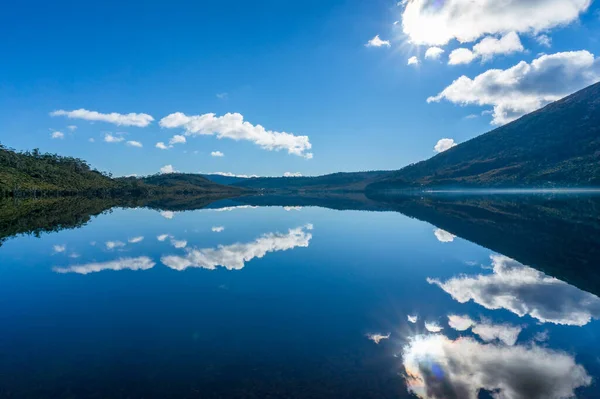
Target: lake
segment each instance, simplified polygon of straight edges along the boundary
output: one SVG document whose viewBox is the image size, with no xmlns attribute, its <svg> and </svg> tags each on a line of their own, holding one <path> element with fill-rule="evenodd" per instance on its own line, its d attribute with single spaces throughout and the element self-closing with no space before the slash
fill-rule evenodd
<svg viewBox="0 0 600 399">
<path fill-rule="evenodd" d="M 4 203 L 0 262 L 0 398 L 426 398 L 599 398 L 600 356 L 600 273 L 600 198 L 596 196 L 532 196 L 443 196 L 370 199 L 349 197 L 327 198 L 261 197 L 199 202 L 119 207 L 86 200 Z"/>
</svg>

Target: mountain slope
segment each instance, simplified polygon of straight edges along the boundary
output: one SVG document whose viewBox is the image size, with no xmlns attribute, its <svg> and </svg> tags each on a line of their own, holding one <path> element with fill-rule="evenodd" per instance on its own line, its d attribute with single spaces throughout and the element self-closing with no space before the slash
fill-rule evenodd
<svg viewBox="0 0 600 399">
<path fill-rule="evenodd" d="M 597 83 L 508 124 L 452 148 L 428 160 L 411 165 L 393 173 L 368 187 L 369 190 L 418 188 L 423 187 L 454 188 L 487 187 L 579 187 L 600 186 L 600 83 Z"/>
<path fill-rule="evenodd" d="M 354 172 L 350 173 L 342 172 L 319 176 L 293 177 L 267 177 L 245 178 L 229 183 L 234 186 L 253 189 L 276 190 L 299 191 L 363 191 L 367 185 L 390 173 L 387 171 L 370 171 L 368 172 Z"/>
</svg>

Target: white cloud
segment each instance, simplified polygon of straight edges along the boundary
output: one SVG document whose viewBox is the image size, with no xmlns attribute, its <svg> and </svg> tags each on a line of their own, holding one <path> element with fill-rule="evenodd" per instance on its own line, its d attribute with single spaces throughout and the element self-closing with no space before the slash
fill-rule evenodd
<svg viewBox="0 0 600 399">
<path fill-rule="evenodd" d="M 131 140 L 132 141 L 128 141 L 125 143 L 129 146 L 140 148 L 144 147 L 142 146 L 144 145 L 140 142 Z"/>
<path fill-rule="evenodd" d="M 427 99 L 428 102 L 438 102 L 444 99 L 453 103 L 465 105 L 493 106 L 493 124 L 504 124 L 572 93 L 600 79 L 600 63 L 589 51 L 574 51 L 541 56 L 530 63 L 523 61 L 506 70 L 492 69 L 485 72 L 472 79 L 462 75 L 437 95 Z"/>
<path fill-rule="evenodd" d="M 286 177 L 302 177 L 302 174 L 299 172 L 285 172 L 283 176 Z"/>
<path fill-rule="evenodd" d="M 226 229 L 222 226 L 213 226 L 211 230 L 218 233 L 223 231 Z"/>
<path fill-rule="evenodd" d="M 458 331 L 465 331 L 469 329 L 475 334 L 479 336 L 483 341 L 488 342 L 498 340 L 509 346 L 515 345 L 522 328 L 519 326 L 513 326 L 509 324 L 493 324 L 487 321 L 477 323 L 468 316 L 452 315 L 448 315 L 448 323 L 450 327 Z"/>
<path fill-rule="evenodd" d="M 439 241 L 445 243 L 453 242 L 456 237 L 456 236 L 444 230 L 437 228 L 434 232 L 434 234 L 438 240 Z"/>
<path fill-rule="evenodd" d="M 486 35 L 492 35 L 510 32 L 535 34 L 558 26 L 562 26 L 574 21 L 590 6 L 592 0 L 480 0 L 476 1 L 468 0 L 448 0 L 444 1 L 422 0 L 402 1 L 404 8 L 402 16 L 402 23 L 403 31 L 411 42 L 418 45 L 445 45 L 454 38 L 462 43 L 474 41 Z"/>
<path fill-rule="evenodd" d="M 481 58 L 483 62 L 491 60 L 495 55 L 504 54 L 510 54 L 518 52 L 523 52 L 524 48 L 518 35 L 514 32 L 510 32 L 498 39 L 498 38 L 491 36 L 487 36 L 474 46 L 472 51 L 465 48 L 458 48 L 451 52 L 448 64 L 452 65 L 463 64 L 468 64 L 477 58 Z"/>
<path fill-rule="evenodd" d="M 251 178 L 260 177 L 257 175 L 234 174 L 230 172 L 199 172 L 200 174 L 207 175 L 217 175 L 231 177 L 247 178 Z"/>
<path fill-rule="evenodd" d="M 157 235 L 157 240 L 160 241 L 164 241 L 171 236 L 168 234 L 163 234 L 158 236 Z"/>
<path fill-rule="evenodd" d="M 53 248 L 53 252 L 56 253 L 63 253 L 65 252 L 67 247 L 66 244 L 61 244 L 63 245 L 54 245 Z"/>
<path fill-rule="evenodd" d="M 170 165 L 166 165 L 160 168 L 160 173 L 163 174 L 168 174 L 175 173 L 177 172 L 172 165 L 168 164 Z"/>
<path fill-rule="evenodd" d="M 64 133 L 63 133 L 59 131 L 55 131 L 51 134 L 51 138 L 54 139 L 64 139 Z"/>
<path fill-rule="evenodd" d="M 75 252 L 71 252 L 73 253 L 69 254 L 69 258 L 76 259 L 80 257 L 81 255 Z"/>
<path fill-rule="evenodd" d="M 470 50 L 466 48 L 457 48 L 450 53 L 449 58 L 448 64 L 451 65 L 467 64 L 473 61 L 477 56 Z"/>
<path fill-rule="evenodd" d="M 144 239 L 144 237 L 142 236 L 137 236 L 139 237 L 134 237 L 129 239 L 128 242 L 131 243 L 139 243 L 143 241 Z"/>
<path fill-rule="evenodd" d="M 218 93 L 217 92 L 216 97 L 221 100 L 226 100 L 228 98 L 228 94 L 227 92 L 223 92 L 222 93 Z"/>
<path fill-rule="evenodd" d="M 541 34 L 535 38 L 537 42 L 541 45 L 545 47 L 551 47 L 552 43 L 552 39 L 547 35 L 545 34 Z"/>
<path fill-rule="evenodd" d="M 114 124 L 120 126 L 127 126 L 146 127 L 154 120 L 152 116 L 142 113 L 133 113 L 125 114 L 113 113 L 105 114 L 94 111 L 90 111 L 85 109 L 79 109 L 71 111 L 60 110 L 54 111 L 49 114 L 52 116 L 65 116 L 72 119 L 82 119 L 90 121 L 100 121 Z"/>
<path fill-rule="evenodd" d="M 172 147 L 173 146 L 167 146 L 163 143 L 165 142 L 157 142 L 155 146 L 157 148 L 162 150 L 166 150 Z"/>
<path fill-rule="evenodd" d="M 372 341 L 376 344 L 379 344 L 382 340 L 386 340 L 390 338 L 391 334 L 392 333 L 389 333 L 385 335 L 378 333 L 370 333 L 366 335 L 368 339 Z"/>
<path fill-rule="evenodd" d="M 94 138 L 90 138 L 87 140 L 91 143 L 94 143 L 95 141 L 95 139 Z"/>
<path fill-rule="evenodd" d="M 211 156 L 214 157 L 224 157 L 224 153 L 223 153 L 220 151 L 213 151 L 212 153 L 211 151 Z"/>
<path fill-rule="evenodd" d="M 276 233 L 271 233 L 263 235 L 254 241 L 249 243 L 239 243 L 215 248 L 197 249 L 187 249 L 185 256 L 170 255 L 161 257 L 162 263 L 175 270 L 181 271 L 191 267 L 203 268 L 213 270 L 218 266 L 224 267 L 228 270 L 241 270 L 245 265 L 245 263 L 255 258 L 261 258 L 270 252 L 284 251 L 298 247 L 308 247 L 312 235 L 307 231 L 313 228 L 311 224 L 306 226 L 290 229 L 286 234 Z"/>
<path fill-rule="evenodd" d="M 391 46 L 390 41 L 386 40 L 381 40 L 378 34 L 375 37 L 368 41 L 365 45 L 367 47 L 383 47 L 381 46 L 389 47 Z"/>
<path fill-rule="evenodd" d="M 409 58 L 407 62 L 407 65 L 418 65 L 419 63 L 419 61 L 417 57 L 415 56 L 413 56 Z"/>
<path fill-rule="evenodd" d="M 426 330 L 433 333 L 437 333 L 442 331 L 443 329 L 442 325 L 441 327 L 437 322 L 425 322 L 425 326 Z"/>
<path fill-rule="evenodd" d="M 520 326 L 514 326 L 507 324 L 502 324 L 478 323 L 472 328 L 472 332 L 480 337 L 483 341 L 488 342 L 498 340 L 507 345 L 512 346 L 516 344 L 519 335 L 522 329 Z"/>
<path fill-rule="evenodd" d="M 132 258 L 121 258 L 113 261 L 97 263 L 92 263 L 67 267 L 63 268 L 59 267 L 54 267 L 53 270 L 58 273 L 74 273 L 86 275 L 86 274 L 108 270 L 118 271 L 127 269 L 130 270 L 147 270 L 152 268 L 156 264 L 149 257 L 143 256 L 142 257 Z"/>
<path fill-rule="evenodd" d="M 270 151 L 287 150 L 289 154 L 302 156 L 308 159 L 312 158 L 312 153 L 306 152 L 312 148 L 308 136 L 297 136 L 290 133 L 266 130 L 262 125 L 253 125 L 246 121 L 240 113 L 228 113 L 218 118 L 214 113 L 200 115 L 188 116 L 179 112 L 168 115 L 160 120 L 160 126 L 166 128 L 184 128 L 187 136 L 204 135 L 215 135 L 220 139 L 225 138 L 250 141 L 258 145 L 262 148 Z"/>
<path fill-rule="evenodd" d="M 124 138 L 120 136 L 114 136 L 110 133 L 106 133 L 104 137 L 104 141 L 108 143 L 118 143 L 124 141 Z"/>
<path fill-rule="evenodd" d="M 304 207 L 298 206 L 284 206 L 283 208 L 284 210 L 289 212 L 290 211 L 299 211 Z"/>
<path fill-rule="evenodd" d="M 448 322 L 449 326 L 455 330 L 460 331 L 465 331 L 472 327 L 475 323 L 469 316 L 465 315 L 448 315 Z"/>
<path fill-rule="evenodd" d="M 494 55 L 501 54 L 509 54 L 517 52 L 523 52 L 524 48 L 517 33 L 513 32 L 509 32 L 499 39 L 491 36 L 486 37 L 473 47 L 473 52 L 484 61 L 490 60 Z"/>
<path fill-rule="evenodd" d="M 409 322 L 413 324 L 417 323 L 418 319 L 418 316 L 416 315 L 407 315 L 407 318 Z"/>
<path fill-rule="evenodd" d="M 465 303 L 471 300 L 488 309 L 505 309 L 521 317 L 527 315 L 544 323 L 551 323 L 563 325 L 583 326 L 590 322 L 592 318 L 600 318 L 600 298 L 532 268 L 523 265 L 505 256 L 492 255 L 492 274 L 454 277 L 444 282 L 436 279 L 427 279 L 428 283 L 437 285 L 459 302 Z"/>
<path fill-rule="evenodd" d="M 106 248 L 109 250 L 116 249 L 114 248 L 124 247 L 125 245 L 126 244 L 120 241 L 109 241 L 105 243 Z"/>
<path fill-rule="evenodd" d="M 443 48 L 433 46 L 435 47 L 430 47 L 426 50 L 425 55 L 425 59 L 439 59 L 444 52 Z"/>
<path fill-rule="evenodd" d="M 171 146 L 172 146 L 176 144 L 183 144 L 187 141 L 185 136 L 181 135 L 175 135 L 170 139 L 169 144 Z"/>
<path fill-rule="evenodd" d="M 171 211 L 164 211 L 160 212 L 160 214 L 161 216 L 167 219 L 173 219 L 175 214 Z"/>
<path fill-rule="evenodd" d="M 171 245 L 174 247 L 179 249 L 184 248 L 187 246 L 187 241 L 185 240 L 181 240 L 171 239 Z"/>
<path fill-rule="evenodd" d="M 592 379 L 581 365 L 577 364 L 573 355 L 536 346 L 508 346 L 493 344 L 483 344 L 471 338 L 465 337 L 453 341 L 442 335 L 420 335 L 412 338 L 403 351 L 402 356 L 408 390 L 419 398 L 426 399 L 458 398 L 463 399 L 477 399 L 482 389 L 493 393 L 493 397 L 499 399 L 565 399 L 575 397 L 575 390 L 580 387 L 591 385 Z"/>
<path fill-rule="evenodd" d="M 453 139 L 447 138 L 443 138 L 438 141 L 434 147 L 434 151 L 438 153 L 444 152 L 445 151 L 457 145 Z"/>
<path fill-rule="evenodd" d="M 77 126 L 75 125 L 68 125 L 67 128 L 71 131 L 75 131 L 77 128 Z"/>
</svg>

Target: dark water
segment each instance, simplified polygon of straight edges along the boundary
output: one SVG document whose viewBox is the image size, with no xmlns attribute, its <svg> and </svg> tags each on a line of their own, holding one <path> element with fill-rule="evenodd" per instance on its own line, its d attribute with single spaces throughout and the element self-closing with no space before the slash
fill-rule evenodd
<svg viewBox="0 0 600 399">
<path fill-rule="evenodd" d="M 597 277 L 600 224 L 597 198 L 543 198 L 532 200 L 453 199 L 367 200 L 248 199 L 224 201 L 191 211 L 120 208 L 91 219 L 85 226 L 34 236 L 9 237 L 0 248 L 0 397 L 5 398 L 444 398 L 600 398 L 597 381 L 600 376 L 600 302 Z M 2 224 L 6 236 L 35 228 L 11 211 Z M 61 224 L 72 228 L 88 219 L 77 216 Z M 30 223 L 43 225 L 37 216 Z"/>
</svg>

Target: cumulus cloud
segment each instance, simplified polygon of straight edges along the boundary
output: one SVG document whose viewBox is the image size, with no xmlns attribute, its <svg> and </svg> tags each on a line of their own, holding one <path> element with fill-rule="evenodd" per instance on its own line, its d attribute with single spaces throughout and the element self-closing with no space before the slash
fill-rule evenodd
<svg viewBox="0 0 600 399">
<path fill-rule="evenodd" d="M 166 165 L 160 168 L 160 173 L 163 174 L 168 174 L 175 173 L 177 172 L 172 165 L 168 164 L 170 165 Z"/>
<path fill-rule="evenodd" d="M 240 113 L 228 113 L 219 117 L 213 113 L 189 116 L 178 112 L 168 115 L 160 120 L 160 126 L 164 128 L 184 128 L 186 136 L 205 135 L 215 135 L 220 139 L 225 138 L 250 141 L 266 150 L 273 151 L 285 150 L 289 153 L 307 158 L 312 158 L 312 153 L 308 152 L 312 146 L 307 136 L 297 136 L 290 133 L 267 130 L 262 125 L 253 125 L 245 120 Z"/>
<path fill-rule="evenodd" d="M 144 237 L 142 236 L 137 236 L 139 237 L 134 237 L 129 239 L 128 242 L 131 243 L 139 243 L 143 241 L 144 239 Z"/>
<path fill-rule="evenodd" d="M 115 136 L 110 133 L 105 133 L 104 140 L 105 142 L 110 143 L 118 143 L 124 141 L 124 138 L 120 136 Z"/>
<path fill-rule="evenodd" d="M 163 142 L 157 142 L 155 146 L 157 148 L 162 150 L 166 150 L 172 147 L 173 146 L 168 146 Z"/>
<path fill-rule="evenodd" d="M 483 275 L 454 277 L 444 282 L 428 277 L 427 281 L 438 286 L 451 295 L 453 299 L 461 303 L 465 303 L 471 300 L 488 309 L 505 309 L 521 317 L 527 315 L 542 322 L 563 325 L 583 326 L 590 322 L 592 318 L 600 318 L 600 298 L 532 268 L 523 265 L 505 256 L 492 255 L 492 273 Z"/>
<path fill-rule="evenodd" d="M 390 41 L 386 40 L 381 40 L 378 34 L 375 37 L 368 41 L 365 45 L 367 47 L 381 47 L 386 46 L 384 47 L 389 47 L 391 46 Z"/>
<path fill-rule="evenodd" d="M 187 246 L 187 241 L 185 240 L 181 240 L 171 239 L 171 245 L 174 247 L 179 249 L 184 248 Z"/>
<path fill-rule="evenodd" d="M 385 335 L 378 333 L 370 333 L 366 335 L 368 339 L 372 341 L 376 344 L 379 344 L 382 340 L 386 340 L 390 338 L 391 334 L 392 333 L 388 333 Z"/>
<path fill-rule="evenodd" d="M 433 333 L 437 333 L 443 330 L 443 327 L 441 326 L 436 322 L 425 322 L 425 326 L 426 330 Z"/>
<path fill-rule="evenodd" d="M 465 0 L 448 0 L 444 1 L 428 0 L 401 1 L 404 7 L 402 15 L 402 28 L 410 42 L 419 45 L 427 45 L 438 46 L 447 44 L 451 40 L 455 39 L 462 43 L 472 42 L 486 35 L 495 35 L 513 31 L 517 33 L 529 33 L 534 34 L 574 22 L 590 5 L 592 0 L 481 0 L 477 1 Z"/>
<path fill-rule="evenodd" d="M 513 326 L 509 324 L 492 324 L 487 322 L 485 323 L 478 323 L 472 327 L 472 332 L 480 337 L 483 341 L 488 342 L 496 340 L 500 341 L 507 345 L 512 346 L 516 344 L 519 335 L 522 329 L 520 326 Z"/>
<path fill-rule="evenodd" d="M 91 121 L 100 121 L 114 124 L 120 126 L 127 126 L 146 127 L 155 119 L 151 116 L 143 113 L 132 113 L 126 114 L 112 113 L 106 114 L 84 109 L 72 110 L 74 111 L 57 110 L 50 113 L 51 116 L 65 116 L 72 119 L 81 119 Z"/>
<path fill-rule="evenodd" d="M 299 172 L 285 172 L 283 176 L 286 177 L 302 177 L 302 174 Z"/>
<path fill-rule="evenodd" d="M 106 249 L 111 250 L 117 248 L 124 247 L 126 244 L 120 241 L 108 241 L 105 243 Z"/>
<path fill-rule="evenodd" d="M 434 151 L 438 153 L 444 152 L 445 151 L 457 145 L 453 139 L 447 138 L 443 138 L 438 141 L 434 147 Z"/>
<path fill-rule="evenodd" d="M 407 315 L 407 318 L 409 322 L 413 324 L 417 323 L 418 319 L 418 316 L 416 315 Z"/>
<path fill-rule="evenodd" d="M 130 140 L 125 143 L 129 146 L 140 148 L 144 147 L 143 146 L 143 144 L 141 142 L 137 141 Z"/>
<path fill-rule="evenodd" d="M 444 230 L 437 228 L 439 229 L 434 230 L 434 234 L 438 240 L 439 241 L 444 243 L 453 242 L 456 237 L 456 236 Z"/>
<path fill-rule="evenodd" d="M 449 326 L 455 330 L 460 331 L 465 331 L 472 327 L 475 323 L 469 316 L 463 315 L 448 315 L 448 322 Z"/>
<path fill-rule="evenodd" d="M 174 212 L 170 211 L 163 211 L 159 213 L 161 216 L 167 219 L 173 219 L 174 215 Z"/>
<path fill-rule="evenodd" d="M 213 151 L 212 153 L 211 151 L 211 156 L 214 157 L 224 157 L 224 153 L 223 153 L 220 151 Z"/>
<path fill-rule="evenodd" d="M 164 234 L 157 236 L 157 240 L 162 242 L 163 241 L 167 240 L 166 239 L 170 237 L 170 235 L 168 234 Z"/>
<path fill-rule="evenodd" d="M 75 125 L 68 125 L 67 128 L 71 131 L 75 131 L 77 128 L 77 126 Z"/>
<path fill-rule="evenodd" d="M 67 247 L 66 244 L 61 244 L 63 245 L 54 245 L 53 248 L 53 252 L 56 253 L 63 253 L 65 252 Z"/>
<path fill-rule="evenodd" d="M 121 258 L 113 261 L 96 263 L 91 263 L 66 267 L 54 267 L 53 270 L 58 273 L 69 273 L 86 274 L 108 270 L 118 271 L 127 269 L 130 270 L 147 270 L 152 268 L 156 264 L 149 257 L 143 256 L 142 257 L 132 258 Z"/>
<path fill-rule="evenodd" d="M 419 63 L 419 61 L 417 57 L 415 56 L 413 56 L 409 58 L 407 62 L 407 65 L 418 65 Z"/>
<path fill-rule="evenodd" d="M 435 47 L 430 47 L 426 50 L 425 55 L 425 59 L 439 59 L 444 52 L 443 48 L 433 46 Z"/>
<path fill-rule="evenodd" d="M 457 48 L 450 53 L 449 58 L 448 64 L 451 65 L 467 64 L 473 61 L 477 56 L 470 50 L 466 48 Z"/>
<path fill-rule="evenodd" d="M 509 324 L 493 324 L 488 321 L 483 321 L 479 323 L 472 320 L 469 316 L 449 315 L 448 318 L 448 323 L 450 327 L 458 331 L 465 331 L 469 329 L 475 334 L 479 336 L 483 341 L 488 342 L 498 340 L 509 346 L 515 345 L 522 328 L 519 326 L 513 326 Z"/>
<path fill-rule="evenodd" d="M 200 174 L 207 175 L 217 175 L 231 177 L 247 178 L 251 178 L 260 177 L 257 175 L 236 174 L 229 172 L 207 172 L 209 173 L 200 172 Z"/>
<path fill-rule="evenodd" d="M 187 141 L 185 136 L 181 135 L 175 135 L 170 139 L 169 144 L 171 146 L 172 146 L 176 144 L 183 144 Z"/>
<path fill-rule="evenodd" d="M 491 36 L 487 36 L 474 46 L 472 51 L 465 48 L 458 48 L 451 52 L 448 63 L 451 65 L 464 64 L 468 64 L 477 58 L 481 58 L 483 62 L 491 60 L 495 55 L 506 54 L 510 54 L 518 52 L 523 52 L 524 48 L 518 35 L 514 32 L 510 32 L 499 38 Z"/>
<path fill-rule="evenodd" d="M 576 388 L 590 385 L 592 380 L 583 366 L 576 363 L 573 355 L 536 346 L 508 346 L 493 344 L 483 344 L 471 338 L 461 338 L 454 341 L 442 335 L 420 335 L 412 338 L 410 342 L 404 349 L 402 355 L 406 381 L 408 389 L 418 397 L 424 399 L 444 399 L 448 398 L 477 399 L 481 390 L 495 393 L 492 397 L 500 399 L 565 399 L 575 397 Z"/>
<path fill-rule="evenodd" d="M 500 54 L 509 54 L 517 52 L 523 52 L 524 48 L 517 33 L 513 32 L 509 32 L 499 39 L 491 36 L 486 37 L 473 47 L 473 51 L 477 56 L 481 57 L 484 62 L 490 59 L 495 55 Z"/>
<path fill-rule="evenodd" d="M 55 131 L 51 133 L 51 138 L 54 139 L 64 139 L 64 133 L 63 133 L 59 131 Z"/>
<path fill-rule="evenodd" d="M 428 98 L 427 102 L 438 102 L 442 100 L 446 100 L 456 104 L 465 105 L 493 106 L 493 124 L 504 124 L 572 93 L 599 80 L 600 76 L 600 63 L 589 51 L 582 51 L 564 52 L 541 56 L 530 63 L 523 61 L 512 67 L 505 70 L 497 69 L 491 69 L 471 79 L 463 75 L 437 95 Z"/>
<path fill-rule="evenodd" d="M 223 231 L 226 229 L 222 226 L 213 226 L 211 230 L 218 233 Z"/>
<path fill-rule="evenodd" d="M 249 243 L 238 243 L 230 245 L 204 249 L 188 248 L 185 256 L 168 255 L 161 258 L 162 263 L 175 270 L 181 271 L 191 267 L 202 268 L 213 270 L 218 266 L 224 267 L 228 270 L 240 270 L 244 267 L 246 262 L 250 261 L 255 258 L 263 258 L 267 253 L 288 250 L 298 247 L 308 247 L 312 234 L 307 231 L 312 229 L 312 225 L 305 226 L 291 229 L 286 234 L 278 233 L 271 233 L 263 235 L 254 241 Z"/>
</svg>

